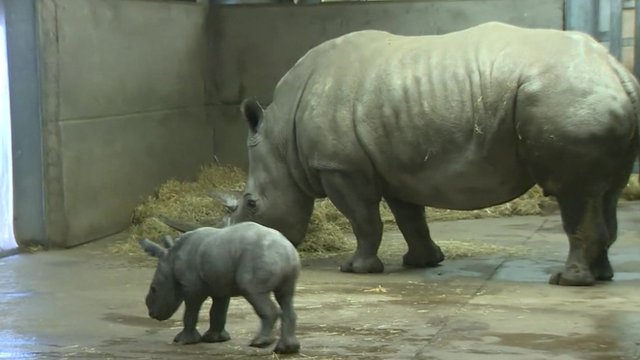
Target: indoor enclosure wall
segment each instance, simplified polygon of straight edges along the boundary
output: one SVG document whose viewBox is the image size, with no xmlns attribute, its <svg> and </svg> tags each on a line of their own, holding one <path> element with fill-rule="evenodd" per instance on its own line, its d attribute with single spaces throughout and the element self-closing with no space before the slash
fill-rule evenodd
<svg viewBox="0 0 640 360">
<path fill-rule="evenodd" d="M 130 223 L 131 211 L 168 178 L 193 179 L 200 166 L 212 162 L 215 154 L 222 163 L 246 167 L 245 126 L 239 115 L 239 104 L 244 97 L 255 96 L 266 106 L 277 81 L 307 50 L 325 40 L 354 30 L 377 29 L 403 34 L 439 34 L 462 29 L 487 21 L 496 20 L 528 27 L 563 28 L 563 0 L 518 0 L 379 2 L 346 2 L 304 6 L 296 5 L 245 5 L 211 6 L 201 3 L 107 0 L 39 0 L 34 2 L 38 45 L 44 215 L 42 221 L 46 229 L 44 238 L 35 240 L 46 245 L 67 247 L 123 231 Z M 16 191 L 18 198 L 26 194 Z"/>
</svg>

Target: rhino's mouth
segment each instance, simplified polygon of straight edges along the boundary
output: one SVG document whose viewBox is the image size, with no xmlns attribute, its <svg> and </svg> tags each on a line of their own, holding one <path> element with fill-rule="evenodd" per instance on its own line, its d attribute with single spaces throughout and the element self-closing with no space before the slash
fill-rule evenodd
<svg viewBox="0 0 640 360">
<path fill-rule="evenodd" d="M 160 321 L 164 321 L 170 318 L 173 314 L 173 313 L 166 315 L 168 314 L 162 314 L 158 312 L 151 310 L 149 310 L 148 314 L 150 318 Z"/>
</svg>

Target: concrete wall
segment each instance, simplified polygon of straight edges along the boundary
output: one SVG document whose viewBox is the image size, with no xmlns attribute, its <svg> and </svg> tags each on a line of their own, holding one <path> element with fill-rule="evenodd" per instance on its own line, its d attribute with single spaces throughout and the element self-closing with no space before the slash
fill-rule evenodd
<svg viewBox="0 0 640 360">
<path fill-rule="evenodd" d="M 523 26 L 561 28 L 563 0 L 511 0 L 339 3 L 312 6 L 242 5 L 209 7 L 201 3 L 105 0 L 39 0 L 35 2 L 40 55 L 38 64 L 41 86 L 41 113 L 46 239 L 53 246 L 71 246 L 121 231 L 129 225 L 132 209 L 169 178 L 191 178 L 202 164 L 211 163 L 214 152 L 223 163 L 246 166 L 245 125 L 239 116 L 238 105 L 246 96 L 255 96 L 266 105 L 270 101 L 273 87 L 294 62 L 310 48 L 325 40 L 351 31 L 368 28 L 381 29 L 403 34 L 439 34 L 462 29 L 492 19 Z"/>
<path fill-rule="evenodd" d="M 11 134 L 14 188 L 14 217 L 13 221 L 15 237 L 23 244 L 30 243 L 42 243 L 46 238 L 43 174 L 42 124 L 41 120 L 39 67 L 36 55 L 39 49 L 36 28 L 35 4 L 37 0 L 19 0 L 5 1 L 7 47 L 9 71 L 9 84 L 11 119 Z"/>
<path fill-rule="evenodd" d="M 215 104 L 212 110 L 216 128 L 214 146 L 220 161 L 244 167 L 247 163 L 245 144 L 246 128 L 239 115 L 238 105 L 245 96 L 256 96 L 265 106 L 269 103 L 276 83 L 286 72 L 307 50 L 323 41 L 352 31 L 364 29 L 378 29 L 406 35 L 441 34 L 462 29 L 487 21 L 496 20 L 527 27 L 563 28 L 563 0 L 474 0 L 448 1 L 444 0 L 417 2 L 355 2 L 327 3 L 315 6 L 274 6 L 264 5 L 211 7 L 209 24 L 211 61 L 208 90 Z"/>
<path fill-rule="evenodd" d="M 194 176 L 201 165 L 211 161 L 213 124 L 207 118 L 204 73 L 207 65 L 205 33 L 206 6 L 193 4 L 105 0 L 39 0 L 37 4 L 41 57 L 40 64 L 42 87 L 42 119 L 44 131 L 46 223 L 49 243 L 58 246 L 70 246 L 121 231 L 129 225 L 132 209 L 149 195 L 160 184 L 171 177 L 185 178 Z"/>
<path fill-rule="evenodd" d="M 621 60 L 626 67 L 632 71 L 634 70 L 634 40 L 635 36 L 634 32 L 635 28 L 635 9 L 624 9 L 622 16 L 622 56 Z"/>
</svg>

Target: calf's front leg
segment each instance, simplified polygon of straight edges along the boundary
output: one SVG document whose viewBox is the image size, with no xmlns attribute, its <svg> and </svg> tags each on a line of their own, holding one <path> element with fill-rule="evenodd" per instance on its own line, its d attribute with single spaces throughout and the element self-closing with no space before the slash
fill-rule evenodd
<svg viewBox="0 0 640 360">
<path fill-rule="evenodd" d="M 196 326 L 198 319 L 199 311 L 204 300 L 204 298 L 197 297 L 199 298 L 185 298 L 185 311 L 183 317 L 183 321 L 184 327 L 182 331 L 176 335 L 173 341 L 174 343 L 183 344 L 190 344 L 199 343 L 201 340 L 201 334 L 197 331 Z"/>
</svg>

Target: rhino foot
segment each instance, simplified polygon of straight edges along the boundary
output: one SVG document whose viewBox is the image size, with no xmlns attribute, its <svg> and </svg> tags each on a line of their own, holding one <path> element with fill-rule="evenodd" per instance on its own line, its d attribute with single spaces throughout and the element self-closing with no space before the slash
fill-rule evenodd
<svg viewBox="0 0 640 360">
<path fill-rule="evenodd" d="M 250 346 L 254 347 L 263 348 L 267 347 L 274 343 L 275 341 L 275 337 L 273 336 L 268 336 L 258 335 L 251 341 Z"/>
<path fill-rule="evenodd" d="M 172 342 L 183 345 L 189 344 L 193 344 L 201 342 L 201 337 L 200 333 L 196 330 L 195 329 L 192 331 L 188 331 L 184 330 L 177 334 Z"/>
<path fill-rule="evenodd" d="M 213 343 L 219 342 L 223 342 L 227 341 L 231 339 L 229 333 L 225 330 L 219 331 L 221 332 L 217 332 L 210 330 L 209 330 L 202 336 L 201 340 L 204 342 Z"/>
<path fill-rule="evenodd" d="M 610 281 L 613 279 L 614 273 L 613 269 L 610 264 L 608 258 L 606 258 L 595 264 L 591 266 L 591 270 L 596 280 L 601 281 Z"/>
<path fill-rule="evenodd" d="M 588 270 L 586 271 L 577 267 L 572 266 L 567 268 L 563 271 L 557 273 L 551 276 L 549 280 L 549 284 L 555 285 L 568 286 L 591 286 L 595 284 L 596 280 L 592 273 Z"/>
<path fill-rule="evenodd" d="M 612 281 L 614 276 L 613 270 L 611 269 L 595 269 L 593 270 L 595 278 L 595 279 L 599 281 Z"/>
<path fill-rule="evenodd" d="M 382 262 L 376 255 L 370 257 L 364 258 L 354 256 L 352 258 L 341 265 L 340 270 L 342 272 L 365 273 L 382 273 L 384 270 L 384 266 Z"/>
<path fill-rule="evenodd" d="M 298 353 L 300 348 L 300 344 L 299 343 L 296 339 L 290 340 L 286 340 L 280 339 L 280 340 L 277 344 L 274 350 L 275 353 L 280 354 L 287 354 Z"/>
<path fill-rule="evenodd" d="M 419 253 L 408 251 L 403 257 L 403 264 L 405 267 L 414 268 L 435 267 L 445 259 L 444 255 L 439 246 L 434 245 L 434 249 L 426 253 Z"/>
</svg>

